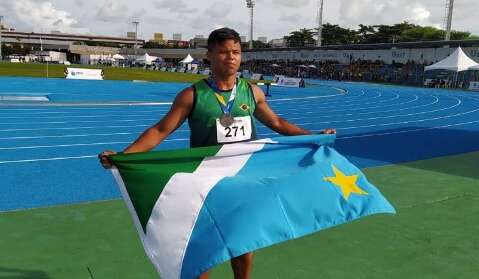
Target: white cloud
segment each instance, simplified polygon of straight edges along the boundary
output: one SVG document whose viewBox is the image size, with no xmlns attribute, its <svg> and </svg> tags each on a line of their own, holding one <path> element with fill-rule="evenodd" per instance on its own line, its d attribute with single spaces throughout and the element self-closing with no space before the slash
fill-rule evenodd
<svg viewBox="0 0 479 279">
<path fill-rule="evenodd" d="M 181 32 L 185 39 L 200 33 L 206 35 L 217 26 L 227 26 L 235 29 L 242 34 L 248 34 L 249 13 L 244 0 L 235 1 L 209 0 L 133 0 L 0 0 L 0 12 L 8 26 L 20 31 L 38 31 L 59 30 L 65 32 L 82 33 L 88 26 L 90 33 L 106 35 L 123 35 L 132 30 L 131 21 L 136 18 L 140 21 L 139 32 L 148 37 L 155 32 L 167 34 Z M 406 20 L 412 23 L 442 27 L 444 15 L 444 0 L 325 0 L 324 5 L 323 21 L 355 29 L 359 23 L 373 25 L 398 23 Z M 291 31 L 303 28 L 311 28 L 316 26 L 317 6 L 318 0 L 256 0 L 255 17 L 255 35 L 263 35 L 269 38 L 279 38 Z M 455 2 L 452 26 L 457 30 L 467 30 L 479 36 L 479 26 L 474 11 L 479 10 L 479 0 L 462 0 Z M 49 2 L 47 9 L 40 7 Z M 17 6 L 26 7 L 21 9 Z"/>
<path fill-rule="evenodd" d="M 124 21 L 127 14 L 127 7 L 124 5 L 119 2 L 121 1 L 115 0 L 104 0 L 103 4 L 98 10 L 96 16 L 97 19 L 101 21 L 108 22 L 113 22 Z"/>
<path fill-rule="evenodd" d="M 170 12 L 175 13 L 194 13 L 198 11 L 196 8 L 189 8 L 187 4 L 182 0 L 160 0 L 162 1 L 158 1 L 154 2 L 154 6 L 158 9 L 166 9 Z"/>
<path fill-rule="evenodd" d="M 297 23 L 301 21 L 302 16 L 299 14 L 282 14 L 279 19 L 280 22 L 288 22 Z"/>
<path fill-rule="evenodd" d="M 75 0 L 74 3 L 76 6 L 81 8 L 84 7 L 84 1 L 82 0 Z"/>
<path fill-rule="evenodd" d="M 407 21 L 415 24 L 426 25 L 436 25 L 439 23 L 435 18 L 431 19 L 432 12 L 430 6 L 425 4 L 425 1 L 406 0 L 402 1 L 388 0 L 340 0 L 340 4 L 339 11 L 341 20 L 340 24 L 345 24 L 350 27 L 355 27 L 359 24 L 369 24 L 373 25 L 378 24 L 393 24 Z"/>
<path fill-rule="evenodd" d="M 308 5 L 310 1 L 308 0 L 272 0 L 272 4 L 276 5 L 289 7 L 293 7 L 297 8 L 302 6 L 306 6 Z"/>
<path fill-rule="evenodd" d="M 208 30 L 208 32 L 212 31 L 218 27 L 227 27 L 234 28 L 235 23 L 229 18 L 230 11 L 232 10 L 232 4 L 228 2 L 215 2 L 205 9 L 198 15 L 190 20 L 190 25 L 193 29 L 200 30 Z"/>
<path fill-rule="evenodd" d="M 13 19 L 20 22 L 24 25 L 38 31 L 43 31 L 56 30 L 69 33 L 84 33 L 88 32 L 88 28 L 78 27 L 78 21 L 74 18 L 73 18 L 69 12 L 57 9 L 50 1 L 15 0 L 10 6 L 11 11 L 13 14 Z"/>
<path fill-rule="evenodd" d="M 183 25 L 188 26 L 189 30 L 185 28 L 182 33 L 202 34 L 208 36 L 213 30 L 224 27 L 232 28 L 242 35 L 248 34 L 248 26 L 249 21 L 247 19 L 249 14 L 246 8 L 238 10 L 238 3 L 224 2 L 217 1 L 206 6 L 206 8 L 192 18 L 188 19 Z"/>
<path fill-rule="evenodd" d="M 232 5 L 231 3 L 219 2 L 214 2 L 214 3 L 204 10 L 203 15 L 210 18 L 215 19 L 225 19 L 229 14 L 232 9 Z"/>
</svg>

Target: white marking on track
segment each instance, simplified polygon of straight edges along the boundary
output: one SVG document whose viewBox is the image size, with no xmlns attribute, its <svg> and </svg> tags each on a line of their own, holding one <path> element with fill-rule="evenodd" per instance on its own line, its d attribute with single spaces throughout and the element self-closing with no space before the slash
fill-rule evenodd
<svg viewBox="0 0 479 279">
<path fill-rule="evenodd" d="M 417 112 L 418 113 L 413 113 L 398 115 L 394 115 L 382 116 L 367 118 L 357 119 L 353 119 L 343 120 L 345 119 L 329 121 L 315 122 L 311 122 L 301 123 L 302 125 L 319 124 L 335 123 L 350 122 L 359 121 L 372 120 L 381 119 L 394 118 L 411 116 L 442 111 L 451 109 L 461 105 L 462 101 L 456 98 L 457 99 L 457 103 L 455 105 L 448 107 L 434 110 Z M 302 119 L 311 119 L 311 117 L 307 118 L 308 117 L 304 118 Z"/>
<path fill-rule="evenodd" d="M 97 155 L 87 155 L 85 156 L 80 156 L 64 157 L 44 158 L 32 159 L 18 160 L 4 161 L 0 161 L 0 164 L 4 164 L 23 163 L 33 162 L 46 161 L 67 160 L 76 159 L 80 159 L 93 158 L 99 156 Z"/>
<path fill-rule="evenodd" d="M 129 144 L 133 141 L 123 141 L 121 142 L 109 142 L 87 143 L 70 144 L 48 145 L 27 146 L 5 147 L 0 147 L 0 150 L 9 150 L 28 149 L 33 149 L 48 148 L 69 147 L 87 146 L 104 145 L 126 144 Z M 165 142 L 181 141 L 185 141 L 190 140 L 187 138 L 183 138 L 185 139 L 169 139 L 162 141 Z"/>
</svg>

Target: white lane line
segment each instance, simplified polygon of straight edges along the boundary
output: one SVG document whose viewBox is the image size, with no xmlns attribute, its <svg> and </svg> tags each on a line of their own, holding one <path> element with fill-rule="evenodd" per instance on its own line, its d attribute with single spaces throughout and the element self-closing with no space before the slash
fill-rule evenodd
<svg viewBox="0 0 479 279">
<path fill-rule="evenodd" d="M 15 115 L 28 115 L 26 116 L 12 116 L 11 117 L 12 113 L 3 113 L 3 108 L 1 113 L 0 111 L 0 115 L 4 114 L 8 116 L 2 117 L 2 119 L 31 119 L 34 114 L 41 114 L 37 113 L 33 114 L 29 112 L 21 113 L 15 113 Z M 59 114 L 72 114 L 78 112 L 66 111 L 49 111 L 40 113 L 42 114 L 55 114 L 55 116 L 35 116 L 35 118 L 50 119 L 57 119 Z M 109 117 L 117 117 L 119 114 L 96 114 L 94 115 L 82 115 L 66 116 L 62 116 L 62 118 L 86 118 Z M 274 102 L 284 100 L 297 100 L 314 99 L 324 96 L 312 96 L 314 97 L 308 97 L 294 98 L 282 99 L 270 100 L 267 102 Z M 155 110 L 139 111 L 135 111 L 135 113 L 163 112 L 167 112 L 169 110 L 167 109 L 163 110 Z M 122 117 L 132 117 L 145 116 L 143 115 L 134 114 L 132 115 L 122 115 Z M 99 111 L 100 112 L 105 112 L 105 110 L 100 110 L 97 108 L 91 108 Z M 123 113 L 123 111 L 112 111 L 108 111 L 109 112 Z M 347 102 L 353 102 L 345 100 L 347 101 L 342 101 L 342 103 Z M 372 98 L 376 98 L 382 94 L 380 94 Z M 337 96 L 342 96 L 342 94 L 338 94 Z M 327 102 L 322 104 L 328 104 Z M 309 104 L 310 106 L 315 104 Z"/>
<path fill-rule="evenodd" d="M 360 138 L 376 136 L 382 136 L 395 134 L 408 133 L 413 132 L 430 130 L 443 128 L 459 126 L 471 124 L 479 122 L 479 120 L 474 120 L 476 121 L 473 121 L 458 123 L 451 124 L 439 126 L 429 127 L 425 128 L 421 128 L 406 130 L 390 132 L 381 133 L 369 134 L 362 135 L 350 136 L 339 137 L 336 139 L 340 140 L 345 139 Z"/>
<path fill-rule="evenodd" d="M 371 125 L 367 125 L 351 127 L 335 128 L 338 130 L 343 130 L 354 129 L 363 128 L 378 127 L 396 125 L 401 124 L 405 124 L 423 122 L 449 118 L 456 117 L 468 114 L 479 111 L 479 109 L 475 109 L 473 110 L 464 112 L 450 115 L 432 118 L 420 119 L 408 121 L 399 122 L 387 123 L 375 124 Z"/>
<path fill-rule="evenodd" d="M 0 140 L 13 140 L 34 139 L 55 138 L 81 137 L 100 136 L 126 135 L 138 134 L 142 132 L 143 130 L 135 132 L 110 133 L 106 133 L 92 134 L 83 134 L 63 135 L 59 135 L 39 136 L 22 136 L 8 137 L 4 137 L 0 138 Z"/>
<path fill-rule="evenodd" d="M 431 103 L 418 106 L 411 107 L 393 110 L 377 111 L 356 113 L 352 113 L 336 115 L 326 115 L 315 117 L 316 116 L 302 117 L 288 117 L 288 120 L 314 119 L 325 118 L 351 116 L 361 114 L 372 114 L 390 112 L 396 112 L 404 110 L 417 109 L 415 108 L 423 107 L 435 104 L 439 102 L 439 97 L 431 96 L 435 98 L 435 101 Z M 105 136 L 120 135 L 128 135 L 140 133 L 141 131 L 136 132 L 138 133 L 119 133 L 97 134 L 68 135 L 54 136 L 41 136 L 19 137 L 8 137 L 0 138 L 0 140 L 28 139 L 56 138 L 73 137 Z M 449 109 L 458 105 L 449 107 L 437 110 L 427 111 L 413 114 L 409 114 L 390 116 L 373 118 L 359 119 L 355 120 L 364 120 L 384 118 L 394 117 L 407 116 L 418 114 L 428 113 L 437 111 Z M 334 120 L 336 121 L 322 122 L 314 122 L 317 123 L 329 123 L 349 121 L 355 121 L 353 120 Z M 142 120 L 124 120 L 127 121 L 153 121 L 158 119 L 144 119 Z M 75 122 L 95 122 L 116 122 L 114 121 L 72 121 Z M 42 122 L 42 124 L 47 123 L 55 123 L 53 122 Z M 187 130 L 185 130 L 178 130 L 183 132 Z M 23 123 L 17 123 L 20 124 L 25 124 Z M 33 124 L 38 124 L 36 123 L 30 123 Z M 459 102 L 461 101 L 457 99 Z"/>
<path fill-rule="evenodd" d="M 4 132 L 27 131 L 43 131 L 48 130 L 46 131 L 55 130 L 67 130 L 88 129 L 121 128 L 144 127 L 148 127 L 152 125 L 149 125 L 142 124 L 140 125 L 128 125 L 130 126 L 122 125 L 100 126 L 91 127 L 93 126 L 70 127 L 47 128 L 32 128 L 4 129 L 0 129 L 0 132 Z M 362 110 L 366 109 L 375 108 L 376 107 L 369 107 L 371 108 L 349 109 L 351 111 L 358 110 Z M 298 114 L 306 114 L 317 113 L 317 111 L 312 111 L 310 112 L 303 112 Z M 330 110 L 327 112 L 344 111 L 342 110 Z M 184 132 L 189 130 L 177 130 L 177 132 Z M 384 107 L 389 106 L 391 105 L 385 105 L 381 106 L 377 106 L 380 107 Z M 415 100 L 410 101 L 404 103 L 414 102 Z M 284 114 L 278 113 L 278 115 L 282 115 Z M 289 113 L 288 115 L 292 114 L 296 114 L 294 113 Z M 418 97 L 419 96 L 416 96 L 417 101 Z M 374 103 L 378 103 L 380 102 L 376 102 Z"/>
<path fill-rule="evenodd" d="M 344 139 L 357 138 L 377 136 L 381 136 L 395 134 L 406 133 L 436 129 L 443 128 L 459 126 L 477 123 L 479 123 L 479 119 L 474 121 L 464 122 L 438 126 L 433 127 L 413 129 L 393 132 L 382 133 L 370 134 L 354 136 L 346 136 L 336 138 L 339 140 Z M 46 158 L 34 159 L 18 160 L 4 161 L 0 161 L 0 164 L 7 164 L 22 163 L 33 162 L 44 161 L 65 160 L 76 159 L 93 158 L 99 155 L 86 155 L 88 156 L 66 157 Z M 257 135 L 265 136 L 278 135 L 277 133 L 265 133 Z M 183 140 L 189 140 L 187 139 L 180 139 Z"/>
<path fill-rule="evenodd" d="M 172 102 L 119 102 L 115 103 L 47 103 L 41 105 L 52 107 L 68 107 L 68 109 L 97 110 L 99 109 L 96 106 L 125 106 L 129 107 L 142 106 L 146 106 L 171 105 Z M 306 97 L 290 98 L 286 98 L 269 100 L 269 102 L 294 101 L 299 100 L 304 100 L 324 98 L 330 97 L 341 96 L 345 95 L 343 93 L 339 94 Z M 36 110 L 35 114 L 49 114 L 56 113 L 54 114 L 63 113 L 74 113 L 72 112 L 57 112 L 45 111 L 49 109 L 28 109 L 23 108 L 19 109 L 13 109 L 10 108 L 6 109 L 2 109 L 2 111 L 8 110 L 11 111 L 19 111 L 21 110 L 29 112 L 19 114 L 27 114 L 31 115 L 34 110 Z M 77 106 L 93 106 L 83 108 Z M 5 113 L 1 112 L 0 115 Z M 340 89 L 342 91 L 345 89 Z M 11 105 L 6 105 L 9 107 Z"/>
<path fill-rule="evenodd" d="M 346 96 L 342 94 L 334 95 L 342 98 L 339 99 L 344 100 L 349 100 L 355 98 L 359 98 L 365 95 L 365 91 L 363 90 L 362 89 L 362 93 L 357 95 L 350 95 Z M 302 102 L 304 99 L 304 102 L 309 101 L 307 102 L 311 101 L 308 99 L 316 99 L 315 95 L 311 97 L 301 97 L 295 98 L 298 102 Z M 272 106 L 278 106 L 282 104 L 277 104 L 274 102 L 279 102 L 283 100 L 289 100 L 292 98 L 288 98 L 284 99 L 270 99 L 266 100 L 269 102 L 273 102 Z M 378 96 L 375 96 L 371 98 L 376 98 L 381 96 L 381 94 L 380 92 Z M 329 102 L 325 102 L 323 103 L 327 103 Z M 317 100 L 320 101 L 322 100 Z"/>
<path fill-rule="evenodd" d="M 106 126 L 99 126 L 93 127 L 89 126 L 85 127 L 84 126 L 80 127 L 74 127 L 52 128 L 35 128 L 15 129 L 0 129 L 0 132 L 24 131 L 28 131 L 51 130 L 65 130 L 88 129 L 92 129 L 115 128 L 126 128 L 139 127 L 143 127 L 152 126 L 150 125 L 145 125 L 141 124 L 143 125 L 136 125 L 124 126 L 120 125 Z M 388 106 L 392 106 L 390 105 L 383 105 L 383 106 L 355 109 L 348 109 L 351 111 L 357 110 L 361 110 L 375 108 L 380 108 Z M 317 113 L 317 111 L 312 111 L 310 112 L 303 112 L 298 114 L 306 114 Z M 415 99 L 404 103 L 403 104 L 412 102 L 417 101 L 418 97 L 416 94 Z M 177 132 L 187 132 L 190 130 L 185 129 L 183 130 L 177 130 Z M 342 110 L 330 110 L 327 112 L 344 111 Z M 298 125 L 304 125 L 304 123 L 298 123 Z M 291 113 L 287 115 L 295 114 L 297 113 Z M 339 128 L 342 129 L 350 129 L 348 128 Z M 374 103 L 378 103 L 380 102 L 376 102 Z M 392 105 L 396 105 L 398 104 L 394 104 Z M 279 114 L 277 115 L 281 115 L 283 114 Z"/>
<path fill-rule="evenodd" d="M 345 119 L 340 120 L 336 120 L 319 122 L 318 121 L 312 122 L 301 123 L 301 125 L 322 124 L 333 123 L 351 122 L 358 121 L 372 120 L 381 119 L 394 118 L 411 116 L 430 113 L 441 111 L 443 111 L 451 109 L 461 105 L 461 103 L 462 103 L 460 99 L 456 98 L 457 99 L 457 103 L 452 106 L 444 108 L 434 110 L 417 112 L 418 113 L 413 113 L 398 115 L 394 115 L 382 116 L 367 118 L 353 119 L 343 120 Z M 309 119 L 313 118 L 314 120 L 314 117 L 305 117 L 302 119 Z"/>
<path fill-rule="evenodd" d="M 391 132 L 379 133 L 369 134 L 359 135 L 347 136 L 343 136 L 337 137 L 337 140 L 342 139 L 358 138 L 374 136 L 380 136 L 387 135 L 404 133 L 420 131 L 430 130 L 443 128 L 459 126 L 472 124 L 477 123 L 479 123 L 479 120 L 475 120 L 473 121 L 456 123 L 438 126 L 429 127 L 406 130 Z M 274 135 L 278 136 L 280 134 L 276 133 L 261 133 L 257 135 L 259 136 L 270 137 Z"/>
<path fill-rule="evenodd" d="M 73 127 L 53 128 L 28 128 L 22 129 L 24 128 L 18 129 L 0 129 L 0 132 L 25 131 L 33 131 L 54 130 L 67 130 L 88 129 L 93 129 L 114 128 L 124 128 L 139 127 L 143 127 L 152 126 L 150 125 L 135 125 L 127 126 L 117 125 L 115 126 L 97 126 L 93 127 L 89 126 L 77 127 Z"/>
<path fill-rule="evenodd" d="M 348 98 L 349 99 L 343 98 L 338 101 L 324 102 L 320 102 L 321 105 L 328 106 L 338 104 L 352 103 L 361 104 L 360 102 L 369 101 L 375 99 L 380 98 L 384 95 L 381 93 L 377 94 L 379 95 L 370 98 L 366 98 L 357 100 L 350 100 L 352 99 Z M 309 102 L 305 104 L 299 104 L 303 107 L 308 106 L 314 106 L 318 104 L 319 103 L 315 103 Z M 273 108 L 274 108 L 279 105 L 278 104 L 274 104 Z M 295 104 L 295 108 L 299 106 L 296 102 Z M 398 96 L 397 94 L 394 95 Z"/>
<path fill-rule="evenodd" d="M 118 120 L 116 119 L 97 121 L 92 120 L 82 121 L 59 121 L 39 122 L 16 122 L 4 123 L 0 123 L 0 125 L 33 125 L 54 124 L 62 124 L 83 123 L 112 123 L 112 124 L 116 122 L 131 122 L 144 121 L 142 122 L 151 121 L 158 121 L 162 118 L 148 118 L 144 119 L 122 119 Z"/>
<path fill-rule="evenodd" d="M 53 145 L 33 146 L 27 146 L 7 147 L 0 147 L 0 150 L 10 150 L 29 149 L 52 148 L 65 147 L 74 147 L 85 146 L 106 145 L 124 144 L 128 144 L 132 142 L 133 141 L 128 141 L 126 142 L 109 142 L 91 143 L 67 144 Z"/>
<path fill-rule="evenodd" d="M 150 118 L 146 119 L 134 119 L 120 120 L 96 121 L 62 121 L 40 122 L 6 122 L 0 123 L 0 125 L 20 125 L 41 124 L 58 124 L 81 123 L 99 123 L 106 122 L 110 123 L 115 122 L 124 122 L 147 121 L 156 121 L 160 119 L 158 118 Z M 69 118 L 78 117 L 87 118 L 85 117 L 92 118 L 98 118 L 100 115 L 91 115 L 87 116 L 78 116 L 66 117 Z M 143 116 L 145 115 L 121 115 L 121 117 L 136 117 Z M 114 117 L 118 115 L 101 115 L 103 117 L 108 116 Z M 20 117 L 22 118 L 26 118 L 30 119 L 33 117 Z M 287 118 L 290 119 L 302 119 L 300 118 Z M 46 118 L 51 118 L 56 119 L 56 117 L 48 117 Z M 281 111 L 287 110 L 289 109 L 284 109 Z M 291 109 L 294 110 L 299 110 L 297 109 Z M 12 117 L 7 117 L 10 118 Z"/>
<path fill-rule="evenodd" d="M 126 112 L 124 111 L 117 111 L 116 114 L 93 114 L 93 116 L 90 112 L 88 115 L 73 115 L 61 116 L 57 115 L 53 116 L 36 116 L 31 114 L 23 113 L 21 114 L 25 114 L 28 116 L 1 116 L 2 119 L 30 119 L 34 117 L 34 118 L 39 119 L 58 119 L 58 117 L 67 118 L 81 118 L 104 117 L 117 117 L 119 113 L 120 114 L 124 114 Z M 168 108 L 167 110 L 155 110 L 139 111 L 135 111 L 135 113 L 143 113 L 147 114 L 149 113 L 164 112 L 168 112 Z M 127 115 L 121 115 L 124 116 L 145 116 L 141 114 L 125 114 Z M 59 113 L 64 113 L 62 112 L 51 112 L 56 114 Z M 12 115 L 12 113 L 6 113 L 6 115 Z M 102 111 L 100 112 L 104 112 L 106 111 Z M 14 114 L 17 115 L 19 114 Z"/>
<path fill-rule="evenodd" d="M 420 98 L 417 96 L 414 97 L 416 98 L 409 101 L 401 103 L 395 103 L 387 105 L 374 106 L 370 107 L 352 108 L 348 109 L 345 111 L 350 111 L 367 110 L 377 108 L 381 108 L 395 106 L 407 104 L 415 102 Z M 314 107 L 315 111 L 297 112 L 298 113 L 292 112 L 287 114 L 287 115 L 296 114 L 316 114 L 318 113 L 317 109 L 323 109 L 328 112 L 329 115 L 332 112 L 342 112 L 346 110 L 342 109 L 331 110 L 327 108 L 329 107 Z M 363 103 L 363 105 L 376 104 L 381 102 L 374 102 L 372 103 Z M 276 114 L 281 115 L 286 115 L 285 113 L 281 113 L 284 111 L 282 110 Z"/>
<path fill-rule="evenodd" d="M 351 129 L 372 127 L 393 125 L 411 123 L 442 119 L 463 115 L 471 113 L 479 110 L 479 109 L 471 111 L 450 115 L 432 118 L 426 119 L 422 119 L 411 121 L 407 121 L 392 123 L 386 123 L 370 125 L 359 126 L 355 127 L 351 127 L 337 128 L 339 130 L 344 130 Z M 131 142 L 129 141 L 127 142 L 110 142 L 98 143 L 78 144 L 60 145 L 38 146 L 31 146 L 9 147 L 0 147 L 0 150 L 5 150 L 28 149 L 44 148 L 63 147 L 88 146 L 96 145 L 121 144 L 127 144 Z M 377 119 L 389 118 L 394 117 L 400 117 L 398 116 L 387 116 L 385 117 L 380 117 L 363 119 L 349 120 L 350 121 L 370 120 Z M 307 125 L 316 124 L 320 123 L 325 124 L 336 122 L 346 122 L 344 121 L 333 121 L 329 122 L 324 122 L 302 123 L 298 125 Z M 171 140 L 165 140 L 168 141 L 172 141 L 189 140 L 187 139 L 175 139 Z M 456 98 L 459 103 L 454 106 L 458 106 L 462 101 Z M 410 115 L 415 115 L 420 114 L 425 112 L 421 112 L 421 113 L 409 114 Z M 188 131 L 187 129 L 183 131 Z"/>
<path fill-rule="evenodd" d="M 399 99 L 399 95 L 397 95 L 397 96 L 391 99 L 382 100 L 382 101 L 369 102 L 370 100 L 371 99 L 366 99 L 367 102 L 357 102 L 352 104 L 340 105 L 336 105 L 339 104 L 343 104 L 343 102 L 338 102 L 327 104 L 323 103 L 322 102 L 320 107 L 316 104 L 308 104 L 307 107 L 311 107 L 315 109 L 315 113 L 317 109 L 328 109 L 331 107 L 340 108 L 344 108 L 374 104 L 383 103 L 393 101 Z M 284 116 L 284 112 L 295 111 L 299 111 L 303 112 L 305 108 L 297 108 L 297 106 L 293 107 L 295 108 L 288 108 L 280 109 Z M 271 107 L 275 110 L 277 108 Z M 341 110 L 336 110 L 339 111 L 343 111 Z M 363 109 L 365 108 L 360 108 Z"/>
<path fill-rule="evenodd" d="M 69 144 L 49 145 L 27 146 L 5 147 L 0 147 L 0 150 L 9 150 L 28 149 L 34 149 L 49 148 L 70 147 L 88 146 L 103 145 L 127 144 L 129 144 L 133 142 L 133 140 L 129 141 L 113 142 L 107 142 L 87 143 Z M 181 138 L 179 139 L 169 139 L 162 141 L 164 142 L 185 141 L 190 140 L 187 138 Z"/>
<path fill-rule="evenodd" d="M 368 114 L 375 114 L 379 113 L 396 112 L 406 110 L 416 109 L 421 107 L 425 107 L 433 105 L 439 102 L 439 98 L 435 97 L 434 96 L 435 100 L 432 103 L 415 106 L 398 109 L 379 111 L 363 112 L 357 113 L 341 114 L 331 115 L 333 114 L 324 115 L 320 115 L 316 117 L 288 117 L 287 120 L 291 120 L 309 118 L 316 118 L 314 119 L 322 118 L 326 118 L 349 116 L 359 115 Z"/>
<path fill-rule="evenodd" d="M 268 102 L 272 102 L 287 101 L 303 100 L 316 99 L 329 97 L 338 96 L 345 96 L 342 94 L 333 94 L 335 95 L 331 95 L 315 96 L 306 97 L 288 98 L 284 98 L 278 99 L 268 100 Z"/>
<path fill-rule="evenodd" d="M 141 106 L 154 106 L 171 105 L 173 102 L 113 102 L 109 103 L 101 102 L 87 102 L 83 103 L 77 102 L 40 102 L 32 103 L 12 102 L 7 103 L 1 103 L 1 106 L 6 107 L 26 107 L 30 106 L 35 107 L 69 107 L 67 108 L 74 107 L 108 107 L 117 106 L 115 107 L 122 106 L 132 107 Z"/>
<path fill-rule="evenodd" d="M 63 157 L 46 158 L 32 159 L 18 160 L 4 161 L 0 161 L 0 164 L 4 164 L 23 163 L 33 162 L 46 161 L 66 160 L 77 159 L 81 159 L 97 157 L 99 155 L 85 155 L 87 156 L 83 156 Z"/>
<path fill-rule="evenodd" d="M 399 131 L 383 133 L 370 134 L 354 136 L 350 136 L 338 137 L 337 140 L 356 138 L 370 137 L 377 136 L 382 136 L 394 134 L 409 133 L 413 132 L 430 130 L 443 128 L 459 126 L 477 123 L 479 122 L 479 119 L 474 121 L 464 122 L 438 126 L 425 128 L 421 128 L 408 130 Z M 62 160 L 79 159 L 90 158 L 94 158 L 99 155 L 87 155 L 89 156 L 66 157 L 46 158 L 34 159 L 18 160 L 4 161 L 0 161 L 0 164 L 25 163 L 30 162 L 47 161 Z M 268 133 L 264 134 L 258 134 L 264 136 L 277 135 L 277 133 Z"/>
</svg>

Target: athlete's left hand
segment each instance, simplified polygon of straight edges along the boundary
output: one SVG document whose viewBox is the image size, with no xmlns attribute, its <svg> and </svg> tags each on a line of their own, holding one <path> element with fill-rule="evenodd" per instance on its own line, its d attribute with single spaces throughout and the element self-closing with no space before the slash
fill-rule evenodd
<svg viewBox="0 0 479 279">
<path fill-rule="evenodd" d="M 336 129 L 330 128 L 326 128 L 328 129 L 325 129 L 319 132 L 321 134 L 336 134 Z"/>
</svg>

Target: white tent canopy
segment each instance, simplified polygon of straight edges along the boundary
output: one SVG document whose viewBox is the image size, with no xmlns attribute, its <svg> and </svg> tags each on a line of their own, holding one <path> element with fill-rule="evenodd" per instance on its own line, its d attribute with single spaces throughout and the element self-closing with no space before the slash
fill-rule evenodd
<svg viewBox="0 0 479 279">
<path fill-rule="evenodd" d="M 425 71 L 440 69 L 441 70 L 448 70 L 456 72 L 460 72 L 475 68 L 479 68 L 479 64 L 467 56 L 459 46 L 453 53 L 444 59 L 432 65 L 425 67 Z"/>
<path fill-rule="evenodd" d="M 125 58 L 125 57 L 119 54 L 114 54 L 112 58 L 116 60 L 124 60 Z"/>
<path fill-rule="evenodd" d="M 192 63 L 194 60 L 194 59 L 189 53 L 184 59 L 179 62 L 179 63 L 188 64 Z"/>
<path fill-rule="evenodd" d="M 144 55 L 137 58 L 136 61 L 136 62 L 140 63 L 144 63 L 144 64 L 148 65 L 152 64 L 153 61 L 157 59 L 157 57 L 155 56 L 151 56 L 147 53 L 144 54 Z"/>
</svg>

